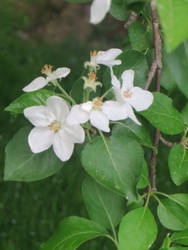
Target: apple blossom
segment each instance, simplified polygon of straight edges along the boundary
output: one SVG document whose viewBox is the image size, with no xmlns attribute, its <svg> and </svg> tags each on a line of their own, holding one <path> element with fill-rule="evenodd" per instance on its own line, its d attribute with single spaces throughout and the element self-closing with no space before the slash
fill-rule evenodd
<svg viewBox="0 0 188 250">
<path fill-rule="evenodd" d="M 89 88 L 93 90 L 95 93 L 96 91 L 96 87 L 98 86 L 102 86 L 102 83 L 98 81 L 96 81 L 97 77 L 96 79 L 96 74 L 94 72 L 90 72 L 89 74 L 88 72 L 88 78 L 84 77 L 81 78 L 84 80 L 84 89 Z"/>
<path fill-rule="evenodd" d="M 69 109 L 67 104 L 62 98 L 55 96 L 50 96 L 46 102 L 47 106 L 34 106 L 24 109 L 24 114 L 27 119 L 35 126 L 29 134 L 28 138 L 28 142 L 32 152 L 35 153 L 39 153 L 50 148 L 53 144 L 53 149 L 56 155 L 63 161 L 68 160 L 71 156 L 73 152 L 74 147 L 74 143 L 83 143 L 85 138 L 85 134 L 83 128 L 79 124 L 71 125 L 67 123 L 67 118 L 69 113 Z"/>
<path fill-rule="evenodd" d="M 42 70 L 41 69 L 41 73 L 46 75 L 46 78 L 42 77 L 38 77 L 36 78 L 25 87 L 23 89 L 24 92 L 29 92 L 37 90 L 42 88 L 48 84 L 49 82 L 53 82 L 54 80 L 63 78 L 67 76 L 70 72 L 70 69 L 66 67 L 61 67 L 57 69 L 54 71 L 52 71 L 52 66 L 47 64 L 46 64 Z"/>
<path fill-rule="evenodd" d="M 89 70 L 92 71 L 96 72 L 99 68 L 99 64 L 102 64 L 109 67 L 111 70 L 114 65 L 119 65 L 121 64 L 121 60 L 116 59 L 122 52 L 122 50 L 117 48 L 113 48 L 106 51 L 91 51 L 90 54 L 90 61 L 85 62 L 84 65 L 86 68 L 89 67 Z"/>
<path fill-rule="evenodd" d="M 94 127 L 105 132 L 110 132 L 109 124 L 109 120 L 115 121 L 124 119 L 128 117 L 126 109 L 125 111 L 124 109 L 122 113 L 122 104 L 117 102 L 118 101 L 107 101 L 103 102 L 101 97 L 96 97 L 93 101 L 89 101 L 85 103 L 77 105 L 74 105 L 71 110 L 67 119 L 68 123 L 71 124 L 78 124 L 87 122 L 89 120 Z"/>
<path fill-rule="evenodd" d="M 110 9 L 111 4 L 111 0 L 93 0 L 90 11 L 90 23 L 95 24 L 97 24 L 101 22 L 104 18 L 107 13 Z"/>
<path fill-rule="evenodd" d="M 132 70 L 127 70 L 123 72 L 121 76 L 122 80 L 122 85 L 115 75 L 112 75 L 112 83 L 116 98 L 118 102 L 122 104 L 122 108 L 123 108 L 122 112 L 124 112 L 124 110 L 127 110 L 128 114 L 129 119 L 130 118 L 138 124 L 141 125 L 134 114 L 132 107 L 137 111 L 140 111 L 148 109 L 150 105 L 151 105 L 153 101 L 153 97 L 152 93 L 146 90 L 144 90 L 139 87 L 134 87 L 133 85 L 134 75 L 134 71 Z"/>
</svg>

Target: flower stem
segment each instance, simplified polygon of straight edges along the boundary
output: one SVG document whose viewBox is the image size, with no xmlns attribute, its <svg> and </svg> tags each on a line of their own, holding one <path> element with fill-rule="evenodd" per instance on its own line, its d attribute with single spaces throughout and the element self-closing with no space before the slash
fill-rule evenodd
<svg viewBox="0 0 188 250">
<path fill-rule="evenodd" d="M 59 83 L 56 79 L 54 82 L 54 85 L 58 87 L 63 94 L 73 103 L 71 104 L 76 104 L 75 100 L 69 95 Z"/>
<path fill-rule="evenodd" d="M 103 98 L 109 93 L 112 91 L 112 88 L 109 89 L 100 97 Z"/>
</svg>

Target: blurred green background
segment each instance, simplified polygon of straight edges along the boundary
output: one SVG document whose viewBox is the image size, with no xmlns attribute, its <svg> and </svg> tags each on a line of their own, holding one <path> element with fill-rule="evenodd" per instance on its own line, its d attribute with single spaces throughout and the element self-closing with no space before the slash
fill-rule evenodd
<svg viewBox="0 0 188 250">
<path fill-rule="evenodd" d="M 78 215 L 87 217 L 87 213 L 84 207 L 81 196 L 81 185 L 83 177 L 83 171 L 78 161 L 76 167 L 70 160 L 60 172 L 53 176 L 44 180 L 31 183 L 11 182 L 3 182 L 4 154 L 4 149 L 9 140 L 13 137 L 17 130 L 24 126 L 27 122 L 22 115 L 16 116 L 7 112 L 4 112 L 4 108 L 11 102 L 23 93 L 22 88 L 39 75 L 44 64 L 49 64 L 54 65 L 54 68 L 62 66 L 70 67 L 72 72 L 69 77 L 64 80 L 65 88 L 70 89 L 75 80 L 79 77 L 83 69 L 83 62 L 89 59 L 89 50 L 96 47 L 105 48 L 107 43 L 102 34 L 110 34 L 108 30 L 92 27 L 89 23 L 89 4 L 69 4 L 63 1 L 49 0 L 1 0 L 0 7 L 0 87 L 1 91 L 0 106 L 0 167 L 1 165 L 0 182 L 0 250 L 37 250 L 42 242 L 46 241 L 53 233 L 56 229 L 60 220 L 71 215 Z M 98 242 L 94 241 L 79 248 L 80 249 L 114 249 L 110 242 L 106 244 L 103 239 Z M 94 38 L 97 32 L 97 42 Z"/>
</svg>

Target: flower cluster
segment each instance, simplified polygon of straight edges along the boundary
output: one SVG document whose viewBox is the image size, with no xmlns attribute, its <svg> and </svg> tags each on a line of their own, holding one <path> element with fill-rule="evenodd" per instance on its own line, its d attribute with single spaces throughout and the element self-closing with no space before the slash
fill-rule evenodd
<svg viewBox="0 0 188 250">
<path fill-rule="evenodd" d="M 57 80 L 65 77 L 70 73 L 70 69 L 65 67 L 52 71 L 52 66 L 48 65 L 45 65 L 41 72 L 46 74 L 46 78 L 42 77 L 38 77 L 23 89 L 25 92 L 37 90 L 44 87 L 50 82 L 59 88 L 64 96 L 71 102 L 72 106 L 70 109 L 66 101 L 62 98 L 58 96 L 52 96 L 47 99 L 46 106 L 35 106 L 29 107 L 24 110 L 25 117 L 35 126 L 31 131 L 28 137 L 28 143 L 33 153 L 38 153 L 48 149 L 48 148 L 52 146 L 55 153 L 62 161 L 68 160 L 72 155 L 75 143 L 83 143 L 85 139 L 85 132 L 83 128 L 90 129 L 91 125 L 99 130 L 106 132 L 110 132 L 110 121 L 115 121 L 122 120 L 129 118 L 139 125 L 141 125 L 134 113 L 133 108 L 137 111 L 145 110 L 153 103 L 153 95 L 148 91 L 133 86 L 134 74 L 134 70 L 125 70 L 122 74 L 120 79 L 117 78 L 113 71 L 113 65 L 121 65 L 121 60 L 116 58 L 123 52 L 119 49 L 110 49 L 106 51 L 94 51 L 90 53 L 90 61 L 84 63 L 84 67 L 88 69 L 88 77 L 82 76 L 84 83 L 83 91 L 89 93 L 83 103 L 77 104 L 61 86 Z M 100 68 L 100 64 L 107 66 L 110 70 L 112 88 L 106 92 L 112 91 L 114 95 L 114 100 L 105 100 L 106 93 L 100 97 L 96 96 L 94 99 L 90 100 L 90 95 L 91 91 L 96 92 L 97 86 L 102 86 L 101 82 L 97 81 L 97 72 Z"/>
</svg>

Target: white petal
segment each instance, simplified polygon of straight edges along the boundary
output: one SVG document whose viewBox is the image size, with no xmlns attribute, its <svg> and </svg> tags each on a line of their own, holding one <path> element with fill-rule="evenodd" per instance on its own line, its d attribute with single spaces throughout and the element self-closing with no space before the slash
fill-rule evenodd
<svg viewBox="0 0 188 250">
<path fill-rule="evenodd" d="M 58 68 L 55 72 L 56 78 L 64 78 L 70 73 L 70 69 L 66 67 L 60 67 L 62 68 Z"/>
<path fill-rule="evenodd" d="M 99 51 L 97 54 L 96 59 L 96 63 L 99 64 L 103 64 L 107 66 L 112 67 L 114 65 L 119 65 L 121 64 L 121 60 L 116 60 L 114 59 L 122 53 L 122 50 L 120 49 L 113 48 L 111 49 L 110 49 L 106 51 Z"/>
<path fill-rule="evenodd" d="M 71 125 L 74 124 L 81 124 L 87 122 L 89 118 L 89 113 L 85 111 L 81 108 L 81 105 L 74 105 L 68 115 L 66 122 Z"/>
<path fill-rule="evenodd" d="M 90 11 L 90 23 L 95 24 L 97 24 L 103 20 L 107 12 L 109 11 L 111 3 L 111 0 L 93 0 Z"/>
<path fill-rule="evenodd" d="M 115 86 L 113 88 L 116 98 L 118 102 L 123 103 L 125 102 L 125 99 L 123 95 L 122 96 L 122 92 L 120 88 Z"/>
<path fill-rule="evenodd" d="M 69 108 L 66 102 L 61 98 L 57 96 L 50 96 L 47 100 L 47 107 L 53 112 L 55 116 L 57 121 L 64 122 L 69 112 Z"/>
<path fill-rule="evenodd" d="M 100 130 L 104 131 L 105 132 L 110 132 L 109 124 L 109 120 L 108 119 L 102 111 L 92 111 L 90 115 L 90 121 L 92 125 Z"/>
<path fill-rule="evenodd" d="M 24 92 L 29 92 L 37 90 L 42 88 L 48 84 L 48 81 L 43 77 L 39 77 L 35 79 L 25 87 L 22 89 Z"/>
<path fill-rule="evenodd" d="M 24 110 L 24 115 L 34 126 L 41 127 L 45 127 L 47 126 L 56 119 L 53 113 L 45 106 L 31 106 L 33 107 L 29 107 L 25 109 Z"/>
<path fill-rule="evenodd" d="M 122 120 L 126 119 L 128 116 L 128 112 L 124 104 L 114 101 L 107 101 L 103 103 L 102 109 L 104 113 L 108 118 L 108 119 L 113 121 Z"/>
<path fill-rule="evenodd" d="M 83 143 L 85 138 L 85 133 L 83 128 L 79 125 L 71 125 L 71 126 L 67 124 L 64 124 L 63 128 L 69 137 L 70 139 L 73 143 Z"/>
<path fill-rule="evenodd" d="M 137 119 L 131 106 L 130 105 L 125 103 L 126 104 L 124 104 L 126 108 L 128 113 L 128 117 L 133 120 L 136 124 L 141 125 L 141 124 Z"/>
<path fill-rule="evenodd" d="M 136 109 L 137 111 L 141 111 L 147 109 L 151 105 L 153 101 L 153 97 L 152 93 L 146 90 L 144 90 L 139 87 L 134 87 L 132 90 L 132 96 L 130 98 L 126 98 L 126 101 Z"/>
<path fill-rule="evenodd" d="M 90 101 L 87 102 L 82 104 L 81 105 L 81 109 L 82 109 L 87 112 L 90 112 L 93 106 L 93 103 Z"/>
<path fill-rule="evenodd" d="M 71 156 L 73 152 L 74 147 L 74 143 L 70 140 L 69 139 L 65 132 L 64 133 L 61 129 L 61 133 L 59 132 L 55 134 L 53 147 L 54 151 L 58 158 L 59 158 L 63 161 L 67 161 Z"/>
<path fill-rule="evenodd" d="M 47 127 L 42 128 L 36 127 L 32 129 L 28 137 L 28 142 L 32 152 L 35 153 L 39 153 L 48 149 L 53 143 L 54 133 Z"/>
<path fill-rule="evenodd" d="M 122 77 L 123 82 L 122 85 L 122 91 L 124 91 L 128 89 L 132 89 L 133 85 L 134 77 L 134 71 L 132 70 L 127 70 L 123 72 L 121 77 Z"/>
<path fill-rule="evenodd" d="M 120 82 L 114 74 L 112 68 L 113 67 L 110 67 L 111 77 L 111 82 L 114 87 L 120 88 L 120 84 L 121 86 Z"/>
</svg>

